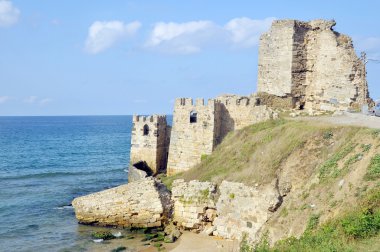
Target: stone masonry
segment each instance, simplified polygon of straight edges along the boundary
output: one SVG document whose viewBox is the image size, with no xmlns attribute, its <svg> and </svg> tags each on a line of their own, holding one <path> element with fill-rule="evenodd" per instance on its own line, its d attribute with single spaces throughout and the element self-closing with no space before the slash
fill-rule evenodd
<svg viewBox="0 0 380 252">
<path fill-rule="evenodd" d="M 199 163 L 202 155 L 210 155 L 212 152 L 216 144 L 215 133 L 215 127 L 217 124 L 215 114 L 215 110 L 217 105 L 215 100 L 209 100 L 208 104 L 204 104 L 204 99 L 197 99 L 194 105 L 192 98 L 180 98 L 175 101 L 173 120 L 173 125 L 169 149 L 168 168 L 167 170 L 168 174 L 172 174 L 189 169 Z M 193 112 L 196 116 L 196 122 L 190 122 L 190 114 Z"/>
<path fill-rule="evenodd" d="M 130 164 L 149 173 L 165 172 L 166 170 L 168 153 L 170 134 L 170 126 L 167 125 L 166 116 L 155 115 L 151 116 L 133 116 L 133 125 L 131 141 L 131 145 Z"/>
<path fill-rule="evenodd" d="M 201 230 L 208 225 L 210 226 L 216 215 L 215 196 L 216 198 L 216 185 L 211 182 L 204 182 L 194 181 L 186 182 L 182 179 L 173 181 L 172 194 L 172 200 L 174 203 L 174 209 L 173 220 L 177 222 L 177 226 L 187 228 Z"/>
<path fill-rule="evenodd" d="M 161 198 L 164 193 L 160 192 L 158 183 L 152 178 L 147 178 L 137 181 L 99 192 L 80 197 L 73 200 L 72 204 L 74 208 L 76 217 L 80 223 L 89 224 L 95 224 L 105 226 L 138 227 L 157 227 L 162 225 L 162 222 L 165 218 L 164 214 L 166 205 L 163 202 Z"/>
<path fill-rule="evenodd" d="M 223 181 L 219 187 L 220 195 L 216 205 L 217 213 L 217 218 L 215 219 L 213 224 L 215 227 L 214 235 L 216 235 L 224 238 L 241 240 L 244 233 L 248 234 L 248 239 L 253 240 L 258 237 L 260 229 L 270 217 L 272 212 L 281 204 L 279 194 L 273 185 L 266 188 L 259 188 L 247 186 L 241 183 Z"/>
<path fill-rule="evenodd" d="M 326 110 L 330 111 L 339 110 L 344 110 L 348 108 L 359 108 L 368 102 L 369 97 L 366 76 L 365 64 L 357 56 L 354 50 L 351 38 L 347 36 L 334 31 L 335 21 L 315 20 L 308 22 L 293 20 L 278 20 L 273 22 L 272 26 L 269 32 L 263 34 L 260 39 L 258 75 L 258 92 L 266 93 L 285 98 L 289 97 L 293 99 L 292 107 L 301 109 Z"/>
<path fill-rule="evenodd" d="M 256 97 L 251 97 L 232 95 L 225 95 L 209 100 L 207 105 L 203 99 L 197 99 L 194 105 L 192 98 L 182 98 L 176 99 L 173 117 L 173 125 L 170 143 L 167 173 L 170 175 L 190 169 L 200 162 L 202 155 L 210 155 L 214 149 L 223 139 L 228 132 L 242 128 L 252 124 L 268 120 L 277 117 L 277 114 L 265 105 L 259 105 Z M 191 115 L 196 115 L 196 120 L 191 121 Z"/>
</svg>

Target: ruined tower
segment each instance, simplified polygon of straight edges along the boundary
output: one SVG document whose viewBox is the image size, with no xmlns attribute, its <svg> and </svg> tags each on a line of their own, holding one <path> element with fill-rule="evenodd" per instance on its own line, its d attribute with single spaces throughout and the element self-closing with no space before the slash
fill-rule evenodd
<svg viewBox="0 0 380 252">
<path fill-rule="evenodd" d="M 272 26 L 269 32 L 263 34 L 260 39 L 258 75 L 258 91 L 285 98 L 292 98 L 292 107 L 303 109 L 303 108 L 321 110 L 344 110 L 348 108 L 358 108 L 366 103 L 369 97 L 364 63 L 358 58 L 354 50 L 351 38 L 347 36 L 334 31 L 335 21 L 315 20 L 308 22 L 293 20 L 278 20 L 273 22 Z"/>
<path fill-rule="evenodd" d="M 173 125 L 170 144 L 167 171 L 169 175 L 189 169 L 200 162 L 202 155 L 207 155 L 211 154 L 215 145 L 215 132 L 216 120 L 215 116 L 216 102 L 210 99 L 207 104 L 204 104 L 204 99 L 197 99 L 194 105 L 192 98 L 178 98 L 175 102 L 173 117 Z"/>
<path fill-rule="evenodd" d="M 133 124 L 131 142 L 130 163 L 137 168 L 153 174 L 160 172 L 164 172 L 166 170 L 170 133 L 170 127 L 167 125 L 166 116 L 159 115 L 147 116 L 135 116 L 133 118 Z"/>
</svg>

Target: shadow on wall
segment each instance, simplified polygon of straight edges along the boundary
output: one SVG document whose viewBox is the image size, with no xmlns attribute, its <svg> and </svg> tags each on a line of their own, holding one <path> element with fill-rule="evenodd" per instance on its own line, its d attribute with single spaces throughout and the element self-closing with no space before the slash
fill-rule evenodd
<svg viewBox="0 0 380 252">
<path fill-rule="evenodd" d="M 221 103 L 220 106 L 220 119 L 219 117 L 220 123 L 220 127 L 217 137 L 215 137 L 216 141 L 216 145 L 218 145 L 222 142 L 224 138 L 230 131 L 234 131 L 235 129 L 235 120 L 231 117 L 230 113 L 224 104 Z"/>
<path fill-rule="evenodd" d="M 153 171 L 152 170 L 145 161 L 142 161 L 138 162 L 132 165 L 136 168 L 145 172 L 148 176 L 152 176 L 153 175 Z"/>
</svg>

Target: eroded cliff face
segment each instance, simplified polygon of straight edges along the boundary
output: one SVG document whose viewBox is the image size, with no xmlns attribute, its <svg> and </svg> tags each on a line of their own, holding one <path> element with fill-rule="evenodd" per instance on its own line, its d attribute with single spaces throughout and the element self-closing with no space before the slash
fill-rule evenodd
<svg viewBox="0 0 380 252">
<path fill-rule="evenodd" d="M 273 23 L 270 31 L 262 35 L 260 39 L 258 81 L 258 92 L 262 92 L 285 98 L 289 97 L 293 98 L 293 108 L 334 111 L 339 110 L 345 110 L 349 108 L 358 108 L 367 103 L 369 98 L 365 66 L 364 62 L 358 58 L 355 52 L 351 38 L 347 36 L 334 31 L 335 21 L 315 20 L 308 22 L 293 20 L 278 20 Z"/>
</svg>

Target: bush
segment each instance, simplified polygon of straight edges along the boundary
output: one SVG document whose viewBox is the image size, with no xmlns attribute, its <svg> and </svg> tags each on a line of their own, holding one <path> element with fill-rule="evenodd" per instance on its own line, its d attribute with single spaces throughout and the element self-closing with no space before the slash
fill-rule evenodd
<svg viewBox="0 0 380 252">
<path fill-rule="evenodd" d="M 109 240 L 117 238 L 109 231 L 97 231 L 99 232 L 94 232 L 92 235 L 92 236 L 94 239 L 98 239 Z"/>
<path fill-rule="evenodd" d="M 365 198 L 362 199 L 357 209 L 339 218 L 327 222 L 318 227 L 319 219 L 319 215 L 312 215 L 309 220 L 307 228 L 303 235 L 299 239 L 292 237 L 277 242 L 269 251 L 352 251 L 352 246 L 358 241 L 378 235 L 380 232 L 380 191 L 378 187 L 373 190 L 368 192 Z M 262 251 L 267 251 L 269 250 L 259 250 Z"/>
<path fill-rule="evenodd" d="M 371 209 L 365 209 L 360 212 L 351 214 L 346 217 L 342 219 L 341 224 L 343 228 L 344 233 L 351 238 L 356 238 L 354 239 L 362 238 L 366 238 L 374 235 L 380 231 L 380 211 L 375 212 Z"/>
<path fill-rule="evenodd" d="M 320 214 L 312 214 L 309 219 L 306 230 L 312 230 L 316 229 L 319 223 Z"/>
</svg>

